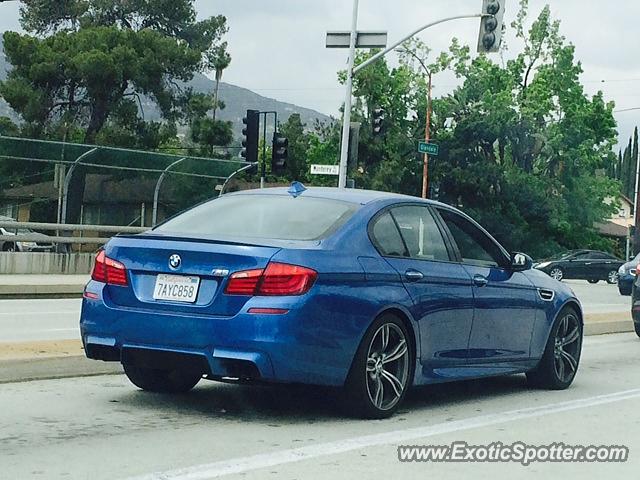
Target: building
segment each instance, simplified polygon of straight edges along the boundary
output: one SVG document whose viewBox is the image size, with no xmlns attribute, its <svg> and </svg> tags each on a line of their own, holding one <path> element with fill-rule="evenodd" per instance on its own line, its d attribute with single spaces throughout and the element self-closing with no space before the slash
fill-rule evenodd
<svg viewBox="0 0 640 480">
<path fill-rule="evenodd" d="M 154 194 L 157 178 L 144 178 L 124 179 L 107 175 L 87 174 L 81 214 L 81 224 L 95 225 L 140 226 L 151 226 Z M 55 222 L 61 197 L 60 191 L 51 181 L 3 190 L 0 200 L 0 214 L 25 222 L 36 221 Z M 170 199 L 174 198 L 174 191 L 169 180 L 162 185 L 158 211 L 158 220 L 160 221 L 175 212 L 176 208 Z"/>
</svg>

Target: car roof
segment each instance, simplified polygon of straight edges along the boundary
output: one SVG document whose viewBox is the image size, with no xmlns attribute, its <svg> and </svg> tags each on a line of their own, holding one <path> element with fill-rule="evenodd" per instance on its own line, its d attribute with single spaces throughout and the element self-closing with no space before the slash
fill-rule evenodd
<svg viewBox="0 0 640 480">
<path fill-rule="evenodd" d="M 428 200 L 424 200 L 420 198 L 396 193 L 369 190 L 349 189 L 341 189 L 329 187 L 307 187 L 307 190 L 300 194 L 300 196 L 331 199 L 364 205 L 375 201 L 384 200 L 413 201 L 417 201 L 437 205 L 443 205 L 438 202 Z M 288 191 L 290 187 L 277 187 L 271 188 L 237 191 L 226 195 L 289 195 Z"/>
</svg>

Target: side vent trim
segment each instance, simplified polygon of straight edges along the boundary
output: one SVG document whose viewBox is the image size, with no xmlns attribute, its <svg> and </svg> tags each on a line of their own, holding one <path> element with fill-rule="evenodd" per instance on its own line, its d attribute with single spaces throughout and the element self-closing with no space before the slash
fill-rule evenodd
<svg viewBox="0 0 640 480">
<path fill-rule="evenodd" d="M 555 296 L 555 292 L 552 290 L 540 288 L 538 289 L 537 289 L 539 296 L 543 301 L 550 302 L 554 300 Z"/>
</svg>

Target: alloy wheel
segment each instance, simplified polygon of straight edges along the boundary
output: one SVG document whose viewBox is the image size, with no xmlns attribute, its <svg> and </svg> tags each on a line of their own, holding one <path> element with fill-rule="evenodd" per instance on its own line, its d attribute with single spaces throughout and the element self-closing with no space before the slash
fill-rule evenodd
<svg viewBox="0 0 640 480">
<path fill-rule="evenodd" d="M 570 313 L 564 316 L 560 321 L 556 334 L 554 344 L 554 365 L 557 378 L 562 382 L 568 382 L 572 380 L 577 371 L 581 346 L 581 330 L 580 323 L 576 316 Z"/>
<path fill-rule="evenodd" d="M 613 284 L 617 283 L 618 279 L 618 275 L 616 271 L 613 271 L 609 272 L 607 277 L 607 281 L 609 284 Z"/>
<path fill-rule="evenodd" d="M 380 410 L 389 410 L 397 404 L 407 386 L 409 375 L 409 349 L 407 339 L 400 327 L 393 323 L 385 323 L 375 333 L 369 346 L 366 365 L 367 389 L 370 401 Z"/>
<path fill-rule="evenodd" d="M 549 274 L 552 278 L 558 281 L 561 281 L 563 278 L 563 271 L 559 268 L 555 268 L 551 270 Z"/>
</svg>

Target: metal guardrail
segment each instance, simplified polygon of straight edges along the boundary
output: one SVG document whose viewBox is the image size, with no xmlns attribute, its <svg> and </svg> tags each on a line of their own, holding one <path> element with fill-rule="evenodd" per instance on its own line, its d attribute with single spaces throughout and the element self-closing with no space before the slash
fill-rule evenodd
<svg viewBox="0 0 640 480">
<path fill-rule="evenodd" d="M 84 225 L 68 224 L 0 221 L 0 227 L 9 231 L 23 229 L 63 232 L 80 232 L 103 233 L 141 233 L 150 229 L 145 227 L 116 226 L 94 225 Z M 61 235 L 49 236 L 46 239 L 36 234 L 29 233 L 27 234 L 0 235 L 0 242 L 36 242 L 41 244 L 49 242 L 55 244 L 105 244 L 110 238 L 59 236 Z"/>
<path fill-rule="evenodd" d="M 85 231 L 101 233 L 141 233 L 150 229 L 146 227 L 116 226 L 96 225 L 62 224 L 54 223 L 19 222 L 0 221 L 0 228 L 4 228 L 8 230 L 25 229 L 52 231 Z"/>
</svg>

